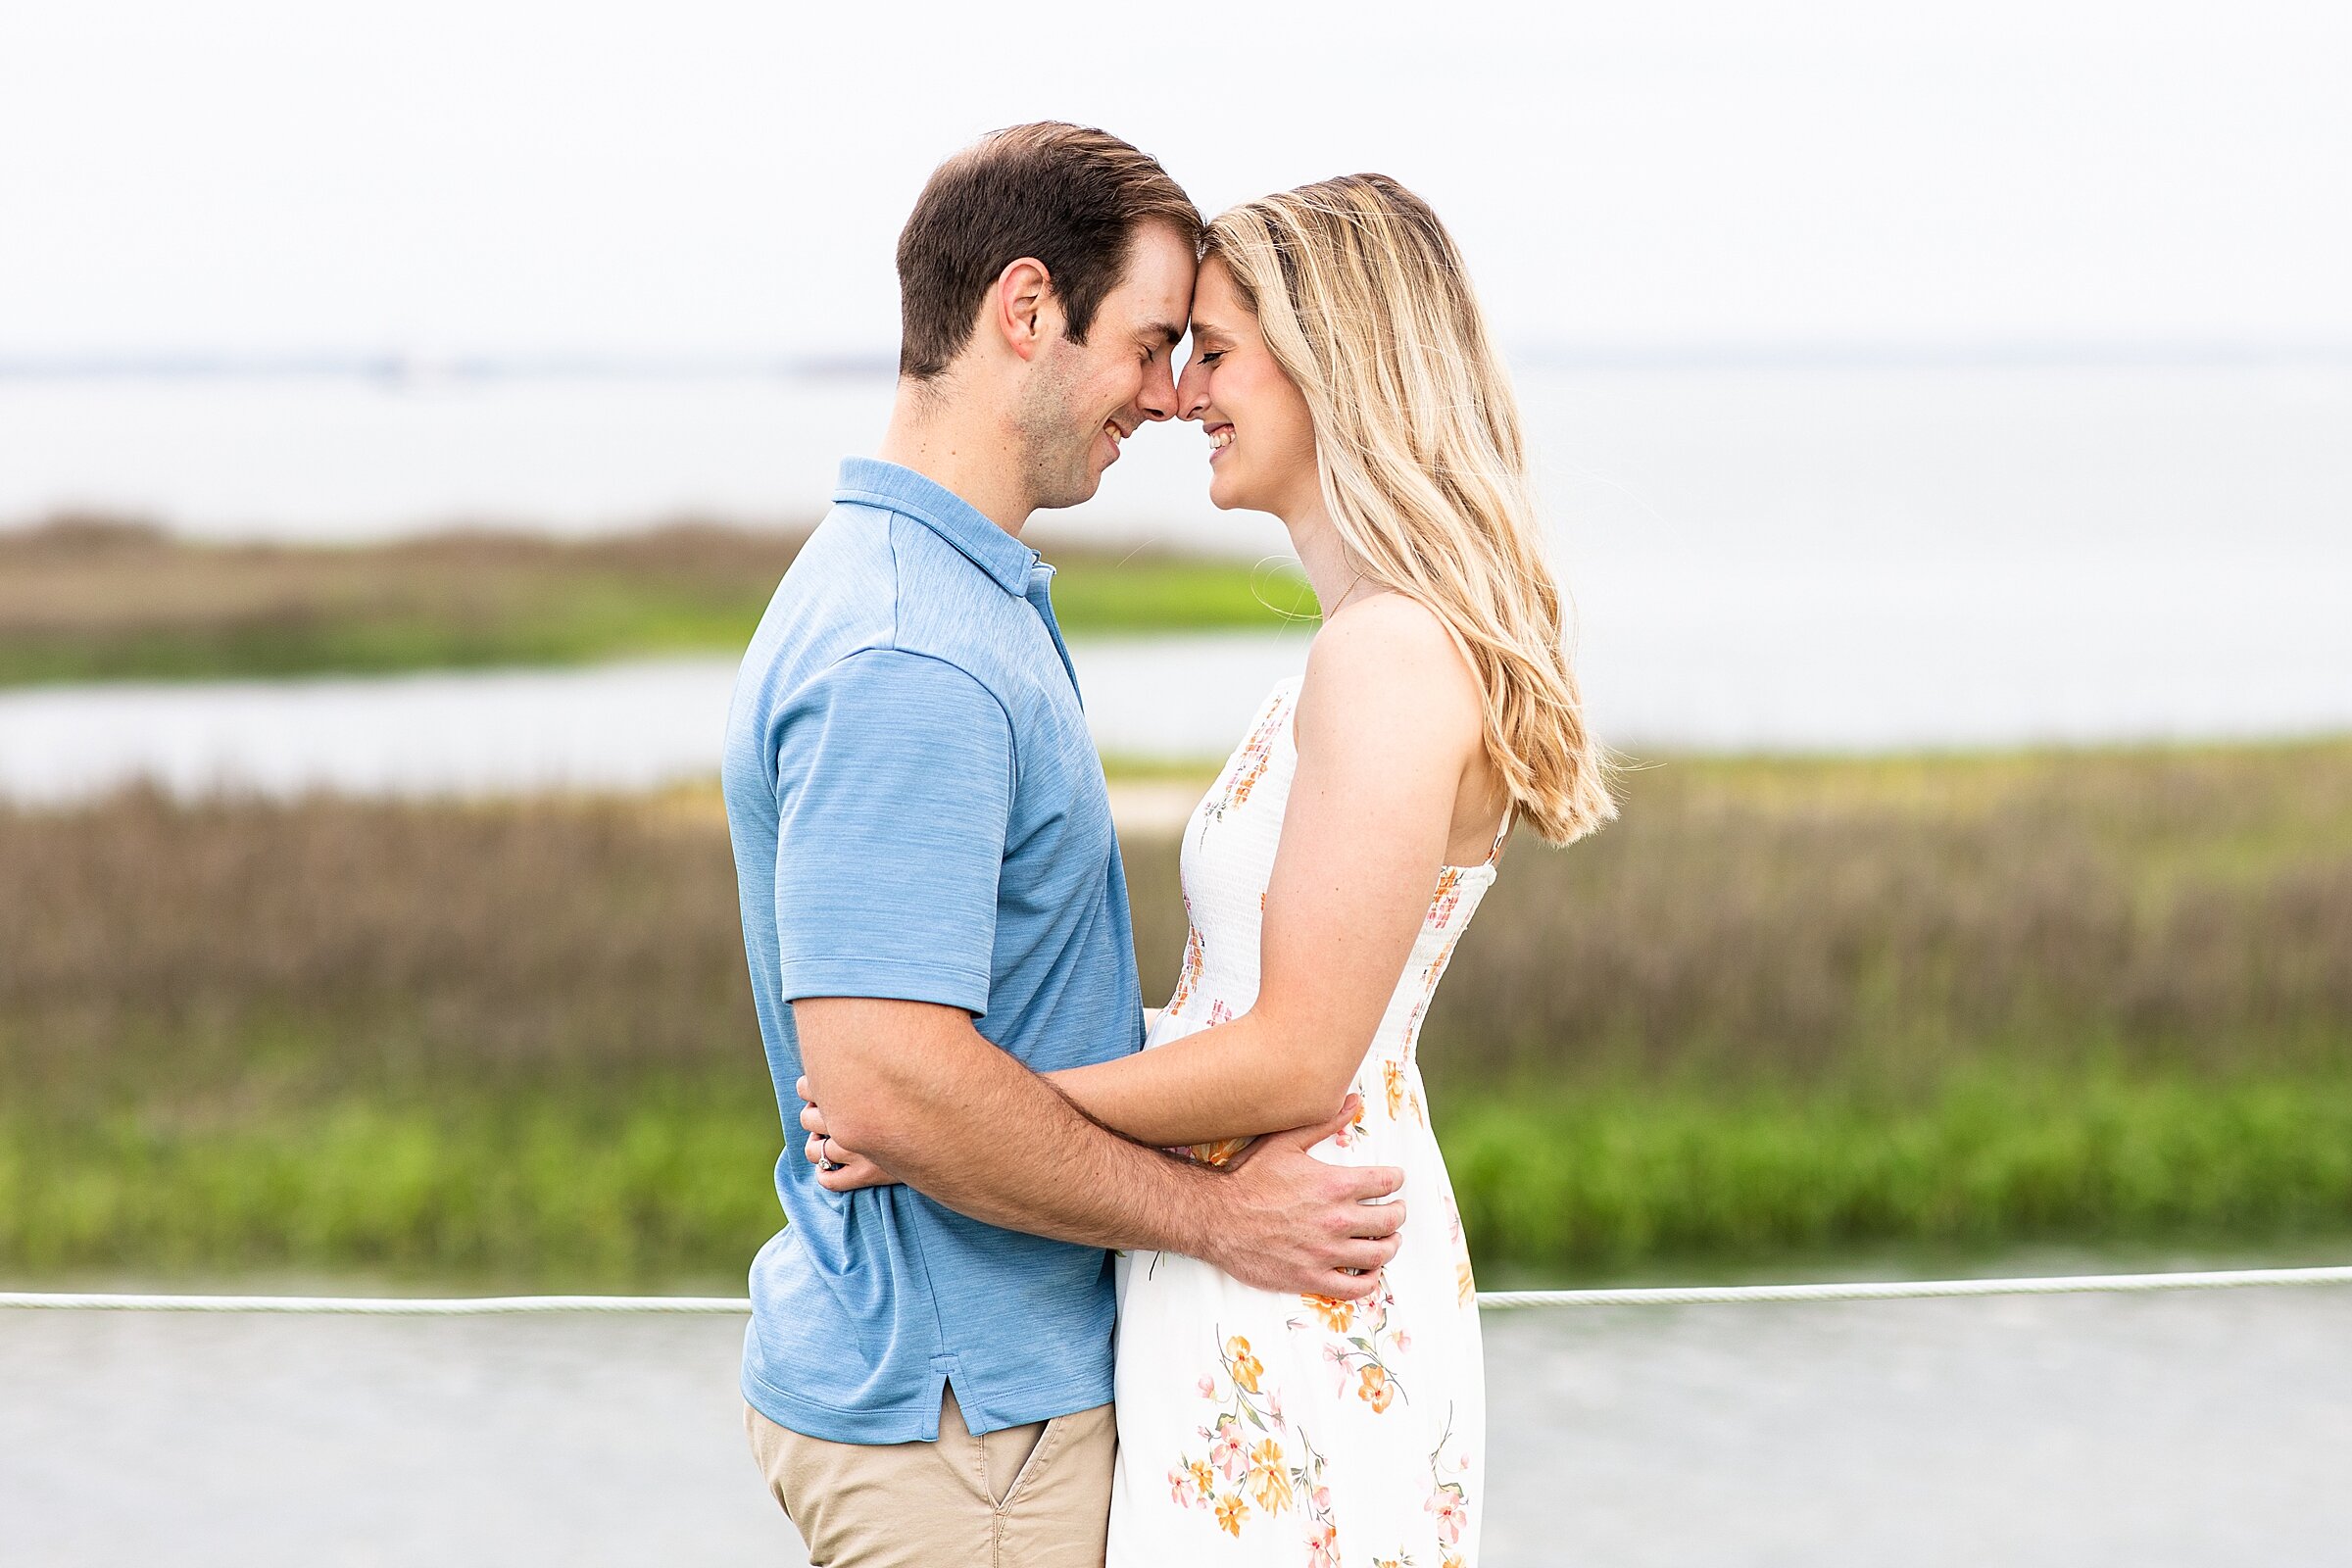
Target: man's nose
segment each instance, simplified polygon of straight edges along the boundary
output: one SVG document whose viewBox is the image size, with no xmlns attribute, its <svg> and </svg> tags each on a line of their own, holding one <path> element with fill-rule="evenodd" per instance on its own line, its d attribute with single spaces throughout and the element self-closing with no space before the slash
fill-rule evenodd
<svg viewBox="0 0 2352 1568">
<path fill-rule="evenodd" d="M 1155 357 L 1136 404 L 1145 417 L 1154 421 L 1164 421 L 1173 417 L 1178 402 L 1178 394 L 1168 363 Z"/>
</svg>

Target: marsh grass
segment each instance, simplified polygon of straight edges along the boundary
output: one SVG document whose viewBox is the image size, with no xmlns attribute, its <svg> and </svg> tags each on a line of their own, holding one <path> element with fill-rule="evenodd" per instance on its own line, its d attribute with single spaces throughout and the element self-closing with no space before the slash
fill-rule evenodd
<svg viewBox="0 0 2352 1568">
<path fill-rule="evenodd" d="M 1481 1261 L 1602 1272 L 1664 1257 L 1756 1261 L 1902 1243 L 1988 1252 L 2047 1242 L 2098 1247 L 2165 1240 L 2241 1249 L 2312 1235 L 2352 1234 L 2352 1074 L 2318 1072 L 2219 1078 L 2176 1072 L 2046 1071 L 1988 1064 L 1955 1071 L 1936 1089 L 1891 1100 L 1863 1090 L 1587 1084 L 1573 1094 L 1467 1101 L 1439 1121 L 1465 1225 Z"/>
<path fill-rule="evenodd" d="M 1755 1257 L 1876 1243 L 2123 1242 L 2352 1234 L 2352 743 L 1855 761 L 1671 761 L 1628 775 L 1624 820 L 1566 853 L 1516 841 L 1434 1009 L 1420 1052 L 1479 1258 L 1535 1269 L 1626 1268 L 1656 1257 Z M 775 1221 L 765 1171 L 785 1146 L 751 1013 L 724 826 L 707 790 L 652 798 L 419 806 L 343 801 L 181 805 L 141 793 L 72 810 L 0 812 L 0 1261 L 8 1270 L 361 1266 L 604 1283 L 734 1273 Z M 1148 995 L 1165 995 L 1183 939 L 1171 840 L 1128 841 Z"/>
<path fill-rule="evenodd" d="M 2238 1251 L 2352 1233 L 2352 1077 L 2300 1075 L 2243 1080 L 1963 1074 L 1935 1095 L 1893 1106 L 1862 1097 L 1592 1085 L 1542 1099 L 1442 1102 L 1436 1120 L 1479 1264 L 1524 1277 L 1603 1277 L 1666 1259 L 1719 1267 L 1905 1245 L 1988 1253 L 2045 1242 L 2096 1249 L 2165 1241 Z M 341 1268 L 430 1278 L 479 1276 L 552 1288 L 624 1288 L 661 1280 L 735 1278 L 778 1222 L 767 1180 L 782 1140 L 763 1087 L 709 1079 L 612 1092 L 450 1095 L 433 1103 L 365 1098 L 191 1116 L 161 1104 L 68 1120 L 17 1109 L 0 1115 L 0 1257 L 12 1273 L 140 1272 L 162 1276 Z"/>
<path fill-rule="evenodd" d="M 690 519 L 618 536 L 580 540 L 480 528 L 366 546 L 217 545 L 178 540 L 155 528 L 116 519 L 68 517 L 0 537 L 0 684 L 122 678 L 176 679 L 386 672 L 441 667 L 571 663 L 625 656 L 742 649 L 806 535 L 803 529 L 751 529 Z M 1274 626 L 1302 597 L 1301 581 L 1288 568 L 1150 554 L 1056 553 L 1055 613 L 1072 634 L 1098 636 L 1192 629 Z"/>
<path fill-rule="evenodd" d="M 772 1101 L 709 1083 L 665 1087 L 639 1081 L 625 1094 L 450 1094 L 429 1105 L 412 1099 L 353 1098 L 256 1108 L 235 1116 L 176 1113 L 158 1104 L 63 1122 L 20 1112 L 0 1114 L 0 1255 L 12 1270 L 45 1274 L 97 1270 L 171 1275 L 366 1268 L 397 1276 L 485 1277 L 544 1285 L 617 1286 L 674 1279 L 737 1278 L 779 1222 L 769 1177 L 780 1140 Z"/>
<path fill-rule="evenodd" d="M 2352 743 L 1838 760 L 1676 760 L 1628 775 L 1624 818 L 1589 842 L 1554 852 L 1519 834 L 1431 1013 L 1420 1055 L 1440 1091 L 1511 1090 L 1572 1079 L 1871 1086 L 1889 1095 L 1939 1086 L 1953 1069 L 1992 1059 L 2039 1068 L 2225 1073 L 2352 1067 Z M 1182 936 L 1172 861 L 1137 857 L 1135 901 L 1149 992 L 1171 984 Z"/>
</svg>

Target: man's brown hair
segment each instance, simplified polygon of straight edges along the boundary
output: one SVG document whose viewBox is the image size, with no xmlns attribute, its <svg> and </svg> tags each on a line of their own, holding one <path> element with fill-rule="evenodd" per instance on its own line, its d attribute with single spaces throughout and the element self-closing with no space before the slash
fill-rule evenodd
<svg viewBox="0 0 2352 1568">
<path fill-rule="evenodd" d="M 1047 268 L 1073 341 L 1083 343 L 1100 306 L 1123 273 L 1136 229 L 1148 220 L 1165 222 L 1197 249 L 1203 223 L 1196 206 L 1154 159 L 1101 129 L 1049 121 L 1000 129 L 947 160 L 931 175 L 900 236 L 897 254 L 903 322 L 900 374 L 927 380 L 941 373 L 969 341 L 983 297 L 1007 265 L 1026 256 Z"/>
</svg>

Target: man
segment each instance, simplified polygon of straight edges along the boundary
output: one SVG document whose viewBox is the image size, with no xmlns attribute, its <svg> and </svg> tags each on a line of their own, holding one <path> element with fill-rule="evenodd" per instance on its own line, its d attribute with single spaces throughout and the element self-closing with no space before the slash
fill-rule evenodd
<svg viewBox="0 0 2352 1568">
<path fill-rule="evenodd" d="M 1133 431 L 1175 411 L 1170 357 L 1187 320 L 1200 220 L 1156 162 L 1102 131 L 1047 122 L 999 131 L 941 166 L 918 200 L 898 247 L 904 321 L 900 387 L 879 459 L 845 462 L 833 509 L 784 579 L 748 652 L 730 712 L 724 777 L 756 1005 L 788 1128 L 804 1071 L 834 1134 L 906 1184 L 828 1193 L 796 1147 L 776 1168 L 788 1224 L 755 1262 L 742 1384 L 753 1446 L 770 1487 L 824 1568 L 1094 1565 L 1102 1562 L 1112 1456 L 1110 1247 L 1183 1251 L 1271 1290 L 1332 1292 L 1335 1267 L 1384 1262 L 1396 1248 L 1397 1172 L 1327 1166 L 1305 1152 L 1331 1126 L 1267 1140 L 1236 1169 L 1221 1172 L 1133 1145 L 1087 1120 L 1038 1074 L 1137 1050 L 1143 1024 L 1127 900 L 1103 781 L 1049 598 L 1051 572 L 1017 537 L 1032 511 L 1085 502 Z"/>
</svg>

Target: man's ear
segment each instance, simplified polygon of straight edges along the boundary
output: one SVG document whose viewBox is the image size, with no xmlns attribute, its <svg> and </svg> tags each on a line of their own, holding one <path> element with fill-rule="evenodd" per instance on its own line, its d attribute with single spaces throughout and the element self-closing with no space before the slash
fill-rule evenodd
<svg viewBox="0 0 2352 1568">
<path fill-rule="evenodd" d="M 1049 335 L 1061 329 L 1059 307 L 1047 267 L 1035 258 L 1020 258 L 1007 265 L 990 290 L 983 329 L 994 332 L 1016 356 L 1025 361 L 1036 357 Z"/>
</svg>

